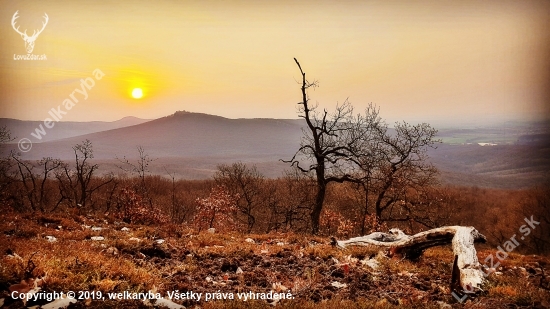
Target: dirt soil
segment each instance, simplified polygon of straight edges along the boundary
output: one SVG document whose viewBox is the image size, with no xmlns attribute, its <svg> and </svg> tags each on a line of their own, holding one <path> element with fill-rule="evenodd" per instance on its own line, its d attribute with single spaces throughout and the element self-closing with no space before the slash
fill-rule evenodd
<svg viewBox="0 0 550 309">
<path fill-rule="evenodd" d="M 104 218 L 56 218 L 37 215 L 8 215 L 0 222 L 0 302 L 4 308 L 23 308 L 35 305 L 47 305 L 48 301 L 30 301 L 26 304 L 10 297 L 12 292 L 38 287 L 41 292 L 99 291 L 105 299 L 80 299 L 67 308 L 146 308 L 152 306 L 142 300 L 108 300 L 107 293 L 127 291 L 133 293 L 153 291 L 168 299 L 168 292 L 185 293 L 189 291 L 203 295 L 201 300 L 173 300 L 176 304 L 191 308 L 320 308 L 550 308 L 550 282 L 548 257 L 518 255 L 511 253 L 488 279 L 484 291 L 459 303 L 451 294 L 450 287 L 452 264 L 452 252 L 450 248 L 433 248 L 428 250 L 416 261 L 410 261 L 397 256 L 391 257 L 368 248 L 353 248 L 342 250 L 332 247 L 328 238 L 289 234 L 245 235 L 233 233 L 199 233 L 185 227 L 170 225 L 159 227 L 131 225 Z M 239 300 L 236 293 L 291 293 L 292 299 L 278 301 L 266 300 L 247 301 Z M 204 301 L 205 293 L 216 293 L 220 295 L 232 293 L 234 300 Z M 478 246 L 478 256 L 481 262 L 496 249 Z"/>
</svg>

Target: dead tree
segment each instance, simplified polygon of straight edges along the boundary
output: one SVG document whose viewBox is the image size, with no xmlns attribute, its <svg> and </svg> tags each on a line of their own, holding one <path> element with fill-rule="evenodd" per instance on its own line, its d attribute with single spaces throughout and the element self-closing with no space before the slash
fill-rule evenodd
<svg viewBox="0 0 550 309">
<path fill-rule="evenodd" d="M 435 144 L 440 141 L 434 138 L 437 131 L 428 124 L 411 125 L 405 122 L 395 124 L 395 130 L 391 131 L 386 123 L 378 119 L 378 110 L 370 106 L 365 116 L 375 117 L 366 123 L 376 123 L 372 126 L 364 143 L 363 157 L 358 158 L 358 169 L 362 180 L 361 184 L 364 194 L 364 204 L 361 209 L 362 221 L 361 229 L 363 236 L 366 229 L 366 218 L 375 215 L 376 225 L 385 222 L 400 223 L 401 227 L 407 224 L 413 230 L 413 224 L 429 228 L 440 226 L 438 213 L 433 211 L 437 208 L 436 199 L 432 198 L 435 192 L 434 186 L 437 182 L 437 169 L 429 162 L 427 154 L 428 148 L 435 148 Z"/>
<path fill-rule="evenodd" d="M 61 166 L 62 162 L 58 159 L 54 159 L 50 157 L 44 158 L 36 163 L 36 165 L 29 161 L 25 161 L 13 153 L 11 157 L 16 163 L 21 187 L 21 192 L 29 204 L 30 208 L 35 211 L 45 212 L 46 206 L 52 198 L 51 193 L 48 186 L 48 182 L 51 178 L 52 173 Z M 35 166 L 38 171 L 40 172 L 35 172 Z"/>
<path fill-rule="evenodd" d="M 9 152 L 5 149 L 5 145 L 15 139 L 11 136 L 10 132 L 6 126 L 2 126 L 4 127 L 0 127 L 0 203 L 6 203 L 12 194 L 10 190 L 12 186 L 16 181 L 16 177 L 12 173 L 13 161 L 12 157 L 16 154 Z"/>
<path fill-rule="evenodd" d="M 316 82 L 309 82 L 299 62 L 294 59 L 300 70 L 302 77 L 301 86 L 302 102 L 299 102 L 301 114 L 298 116 L 305 119 L 306 125 L 300 147 L 293 157 L 289 160 L 281 160 L 290 164 L 306 174 L 315 173 L 316 183 L 316 194 L 315 203 L 310 215 L 313 234 L 317 234 L 319 230 L 319 223 L 328 184 L 332 182 L 360 182 L 353 176 L 354 172 L 352 166 L 358 164 L 357 160 L 360 156 L 359 152 L 362 150 L 361 144 L 364 140 L 366 130 L 369 126 L 365 122 L 367 118 L 354 115 L 352 106 L 347 100 L 341 105 L 337 106 L 335 112 L 330 115 L 325 109 L 322 113 L 316 112 L 316 107 L 309 104 L 307 89 L 318 86 Z M 301 160 L 310 161 L 308 166 L 300 166 Z"/>
<path fill-rule="evenodd" d="M 485 280 L 485 275 L 477 258 L 474 242 L 485 242 L 487 238 L 472 227 L 456 226 L 446 226 L 425 231 L 411 236 L 404 234 L 400 229 L 393 229 L 388 233 L 376 232 L 365 236 L 353 238 L 343 241 L 338 241 L 332 237 L 333 245 L 343 249 L 349 246 L 368 246 L 373 248 L 386 249 L 393 254 L 401 254 L 410 259 L 416 259 L 427 249 L 431 247 L 443 245 L 452 244 L 453 252 L 456 260 L 455 267 L 458 267 L 460 285 L 464 290 L 473 291 L 480 289 Z"/>
<path fill-rule="evenodd" d="M 390 135 L 386 126 L 378 126 L 379 132 L 379 160 L 373 176 L 376 180 L 376 185 L 372 186 L 375 197 L 374 210 L 378 220 L 387 221 L 416 222 L 428 228 L 436 226 L 430 222 L 429 218 L 423 218 L 417 210 L 429 201 L 418 199 L 415 195 L 424 195 L 427 189 L 436 183 L 437 169 L 428 161 L 427 148 L 435 148 L 434 144 L 440 141 L 434 138 L 437 131 L 425 123 L 413 126 L 404 122 L 395 124 L 395 134 Z"/>
<path fill-rule="evenodd" d="M 88 203 L 94 204 L 91 196 L 102 187 L 114 181 L 114 177 L 110 174 L 102 179 L 97 179 L 97 183 L 94 183 L 94 175 L 99 167 L 97 164 L 92 164 L 88 161 L 93 158 L 93 151 L 92 144 L 89 140 L 85 140 L 82 144 L 78 144 L 73 147 L 75 162 L 74 170 L 67 164 L 61 164 L 58 169 L 56 176 L 58 180 L 59 189 L 61 197 L 56 206 L 60 204 L 63 200 L 67 200 L 75 208 L 87 210 Z"/>
<path fill-rule="evenodd" d="M 138 146 L 137 148 L 139 155 L 139 157 L 135 164 L 131 163 L 125 156 L 121 159 L 117 157 L 117 160 L 123 164 L 123 166 L 116 166 L 123 171 L 137 174 L 139 178 L 140 182 L 136 189 L 147 201 L 151 209 L 153 209 L 153 201 L 149 193 L 149 186 L 146 180 L 147 175 L 151 173 L 149 169 L 150 163 L 156 160 L 152 158 L 147 154 L 142 146 Z"/>
<path fill-rule="evenodd" d="M 262 191 L 265 184 L 265 178 L 257 169 L 253 164 L 251 168 L 242 162 L 237 162 L 230 165 L 222 164 L 217 166 L 218 171 L 214 174 L 214 179 L 217 184 L 223 186 L 233 195 L 239 195 L 240 197 L 237 201 L 237 207 L 240 213 L 245 216 L 244 220 L 247 227 L 247 233 L 251 233 L 256 221 L 257 211 L 265 201 L 262 195 Z"/>
</svg>

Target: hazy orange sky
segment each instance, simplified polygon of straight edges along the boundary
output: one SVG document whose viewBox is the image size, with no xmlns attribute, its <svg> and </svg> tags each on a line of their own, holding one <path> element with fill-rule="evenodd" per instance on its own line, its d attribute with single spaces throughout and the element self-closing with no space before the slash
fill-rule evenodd
<svg viewBox="0 0 550 309">
<path fill-rule="evenodd" d="M 88 93 L 88 99 L 79 101 L 62 119 L 71 121 L 114 120 L 130 115 L 145 118 L 158 118 L 180 110 L 209 113 L 231 118 L 297 118 L 296 104 L 300 99 L 298 80 L 300 75 L 292 57 L 298 58 L 309 77 L 319 81 L 319 87 L 310 94 L 312 100 L 329 109 L 348 98 L 359 112 L 371 101 L 380 107 L 382 117 L 388 120 L 428 121 L 438 125 L 464 122 L 481 125 L 503 120 L 528 120 L 548 118 L 550 97 L 550 1 L 542 1 L 288 1 L 14 1 L 0 0 L 0 45 L 0 116 L 28 120 L 45 120 L 50 109 L 59 106 L 76 88 L 80 89 L 80 79 L 91 77 L 93 69 L 100 69 L 105 75 Z M 9 24 L 15 11 L 19 11 L 18 26 L 29 34 L 42 26 L 44 12 L 48 14 L 49 22 L 37 39 L 33 54 L 48 56 L 44 61 L 14 60 L 14 55 L 26 54 L 25 43 Z M 134 87 L 142 88 L 145 96 L 137 101 L 129 94 Z"/>
</svg>

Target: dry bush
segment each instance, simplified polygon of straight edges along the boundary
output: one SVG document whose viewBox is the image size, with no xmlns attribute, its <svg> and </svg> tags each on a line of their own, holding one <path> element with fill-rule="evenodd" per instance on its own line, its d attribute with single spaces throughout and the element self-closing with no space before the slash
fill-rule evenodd
<svg viewBox="0 0 550 309">
<path fill-rule="evenodd" d="M 118 196 L 118 203 L 120 211 L 115 216 L 127 223 L 152 225 L 153 224 L 163 224 L 169 221 L 168 217 L 161 212 L 157 207 L 148 205 L 144 202 L 143 197 L 132 189 L 128 188 L 122 188 Z"/>
<path fill-rule="evenodd" d="M 320 231 L 321 235 L 330 236 L 334 235 L 341 237 L 350 237 L 355 227 L 355 224 L 352 220 L 344 218 L 344 216 L 337 212 L 325 208 L 321 214 L 320 223 Z"/>
<path fill-rule="evenodd" d="M 197 211 L 193 220 L 193 224 L 199 231 L 211 228 L 214 228 L 218 231 L 222 231 L 226 232 L 239 230 L 242 227 L 237 220 L 237 202 L 239 198 L 239 194 L 231 194 L 224 186 L 215 186 L 207 198 L 201 199 L 197 199 Z"/>
</svg>

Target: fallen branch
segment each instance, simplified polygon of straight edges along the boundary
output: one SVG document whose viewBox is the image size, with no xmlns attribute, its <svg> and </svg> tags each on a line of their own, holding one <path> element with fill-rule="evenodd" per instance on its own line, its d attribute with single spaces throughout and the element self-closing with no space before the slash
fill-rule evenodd
<svg viewBox="0 0 550 309">
<path fill-rule="evenodd" d="M 485 277 L 481 268 L 473 242 L 485 242 L 487 238 L 472 227 L 456 226 L 447 226 L 433 229 L 412 235 L 407 235 L 398 229 L 393 229 L 388 233 L 377 232 L 364 236 L 341 241 L 332 238 L 333 245 L 342 248 L 349 246 L 368 246 L 380 249 L 388 249 L 391 254 L 401 254 L 410 259 L 416 259 L 427 249 L 431 247 L 452 244 L 454 254 L 459 273 L 460 282 L 460 286 L 465 287 L 470 291 L 479 290 L 484 281 Z M 454 277 L 458 277 L 455 272 Z"/>
</svg>

